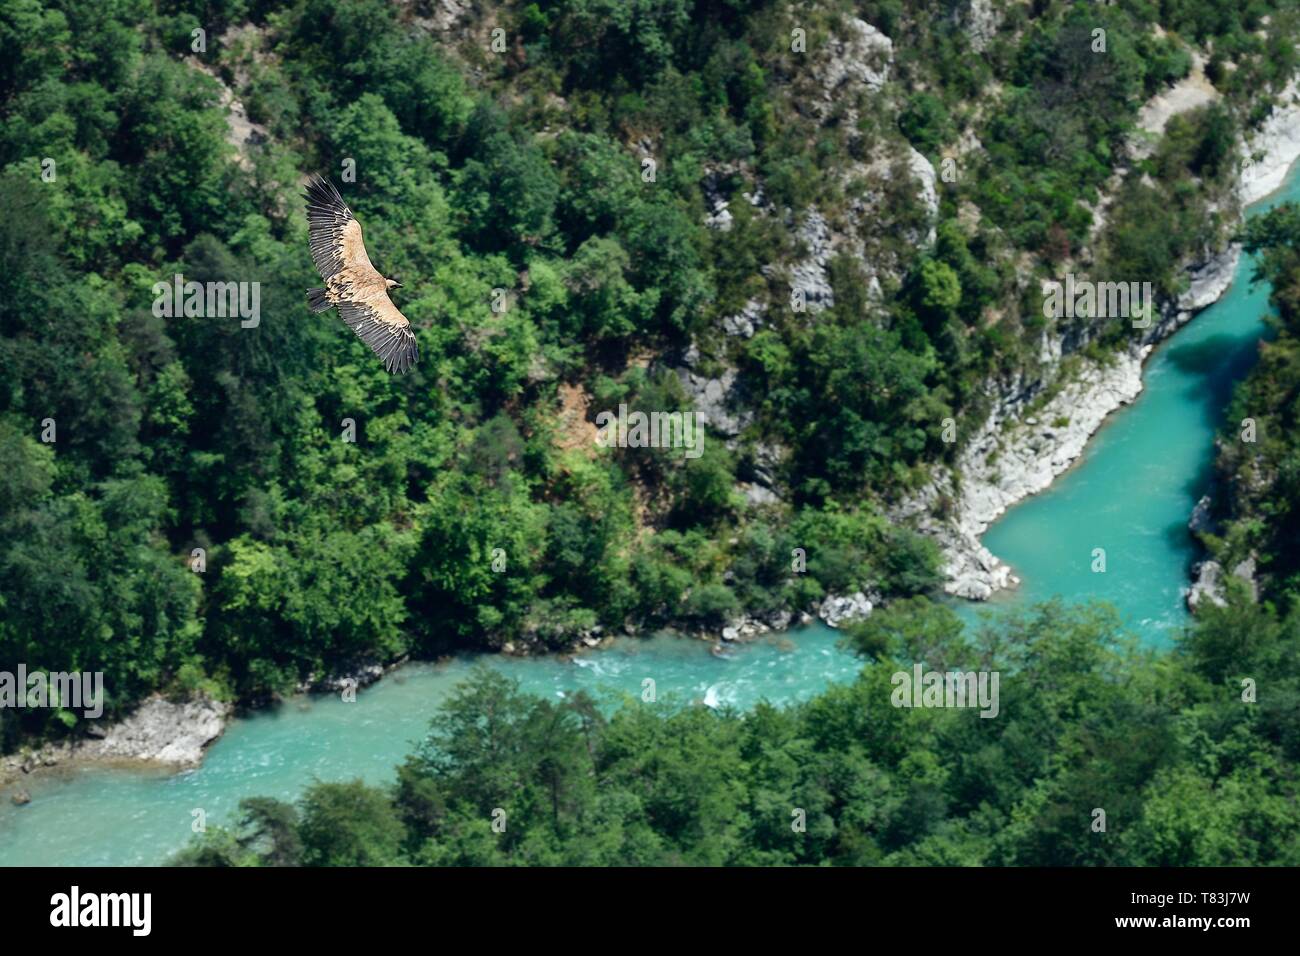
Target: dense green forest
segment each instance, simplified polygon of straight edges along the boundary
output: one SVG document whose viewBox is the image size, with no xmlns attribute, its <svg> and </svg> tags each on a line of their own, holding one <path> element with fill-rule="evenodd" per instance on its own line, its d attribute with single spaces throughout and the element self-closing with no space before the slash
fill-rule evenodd
<svg viewBox="0 0 1300 956">
<path fill-rule="evenodd" d="M 986 381 L 1033 365 L 1044 325 L 1035 279 L 1075 267 L 1102 276 L 1144 275 L 1175 291 L 1182 261 L 1226 238 L 1235 135 L 1261 120 L 1295 66 L 1296 11 L 1270 0 L 999 4 L 999 26 L 978 55 L 948 2 L 779 3 L 706 0 L 465 3 L 456 30 L 439 30 L 433 2 L 0 1 L 0 442 L 0 660 L 49 670 L 104 670 L 111 716 L 158 688 L 256 701 L 357 664 L 469 647 L 566 648 L 594 629 L 716 629 L 739 614 L 808 609 L 823 596 L 865 589 L 902 602 L 938 583 L 935 548 L 887 518 L 887 506 L 961 446 L 941 440 L 942 421 L 954 417 L 963 437 L 983 420 Z M 391 379 L 333 315 L 311 316 L 301 294 L 314 284 L 299 185 L 311 170 L 331 174 L 360 219 L 379 269 L 398 278 L 423 358 L 412 375 Z M 735 368 L 748 417 L 734 437 L 714 433 L 699 459 L 596 449 L 585 428 L 601 407 L 689 408 L 678 362 L 693 348 L 704 373 Z M 1094 214 L 1144 99 L 1187 74 L 1199 49 L 1223 99 L 1177 118 L 1119 190 L 1103 224 Z M 854 15 L 893 39 L 892 81 L 881 94 L 820 98 L 818 73 Z M 180 273 L 190 280 L 261 283 L 261 323 L 155 315 L 153 285 Z M 815 208 L 869 255 L 834 254 L 826 267 L 834 294 L 819 311 L 791 309 L 791 266 L 808 252 L 797 225 Z M 929 217 L 904 172 L 868 189 L 855 161 L 920 151 L 936 165 L 973 137 Z M 0 711 L 0 750 L 34 735 L 80 730 L 76 713 Z M 754 301 L 766 316 L 752 337 L 726 335 L 723 322 Z M 729 203 L 730 229 L 705 225 L 720 196 Z M 1096 349 L 1122 344 L 1116 323 L 1093 334 Z M 739 490 L 762 477 L 773 495 L 756 503 Z M 1104 57 L 1084 52 L 1099 25 L 1108 35 Z M 236 97 L 254 136 L 233 137 Z M 793 549 L 807 553 L 807 574 L 791 574 Z M 844 212 L 871 199 L 866 226 Z"/>
</svg>

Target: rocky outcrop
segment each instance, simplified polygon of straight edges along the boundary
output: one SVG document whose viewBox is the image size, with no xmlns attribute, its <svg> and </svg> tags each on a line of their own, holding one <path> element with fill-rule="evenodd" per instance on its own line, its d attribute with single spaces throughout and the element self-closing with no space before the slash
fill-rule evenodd
<svg viewBox="0 0 1300 956">
<path fill-rule="evenodd" d="M 1193 566 L 1193 583 L 1186 597 L 1186 602 L 1189 610 L 1195 613 L 1199 607 L 1206 603 L 1222 607 L 1226 603 L 1223 597 L 1221 580 L 1222 566 L 1215 560 L 1204 560 Z"/>
<path fill-rule="evenodd" d="M 847 149 L 863 146 L 867 154 L 844 168 L 841 178 L 848 199 L 833 229 L 824 229 L 820 218 L 805 220 L 802 238 L 812 251 L 810 258 L 796 267 L 793 285 L 816 292 L 818 305 L 830 306 L 829 283 L 824 282 L 824 266 L 832 252 L 841 252 L 860 261 L 871 296 L 880 297 L 881 279 L 901 265 L 893 261 L 875 262 L 878 251 L 872 241 L 887 233 L 910 244 L 933 242 L 935 220 L 939 207 L 935 170 L 929 160 L 898 136 L 883 138 L 868 144 L 855 132 L 860 110 L 871 109 L 876 97 L 888 95 L 894 52 L 891 38 L 861 19 L 847 17 L 831 35 L 809 69 L 815 87 L 798 100 L 807 114 L 818 122 L 846 131 Z M 919 231 L 911 222 L 895 224 L 889 221 L 897 211 L 889 208 L 897 193 L 889 185 L 900 178 L 914 182 L 916 200 L 926 211 L 925 223 Z"/>
<path fill-rule="evenodd" d="M 253 170 L 252 150 L 268 141 L 269 135 L 266 127 L 251 120 L 246 108 L 233 89 L 225 83 L 219 72 L 196 56 L 188 56 L 185 61 L 192 67 L 206 74 L 218 83 L 220 103 L 226 113 L 227 130 L 226 141 L 234 148 L 236 164 L 247 173 Z M 256 37 L 256 28 L 244 27 L 231 30 L 225 40 L 233 42 L 240 36 L 252 35 Z"/>
<path fill-rule="evenodd" d="M 938 218 L 939 202 L 936 186 L 936 172 L 931 162 L 922 154 L 914 148 L 909 146 L 908 167 L 913 177 L 920 185 L 919 200 L 926 209 L 928 221 L 930 222 L 926 243 L 931 245 L 935 240 L 936 230 L 934 224 Z"/>
<path fill-rule="evenodd" d="M 809 312 L 817 312 L 835 305 L 827 268 L 834 251 L 831 233 L 826 220 L 818 210 L 812 209 L 806 216 L 798 231 L 798 238 L 807 251 L 806 256 L 791 267 L 789 277 L 792 301 L 801 300 Z M 764 269 L 765 274 L 770 270 Z"/>
<path fill-rule="evenodd" d="M 378 681 L 390 670 L 402 663 L 398 662 L 388 667 L 377 663 L 358 665 L 349 673 L 308 680 L 298 686 L 298 692 L 321 692 L 334 693 L 349 689 L 353 690 L 368 686 Z"/>
<path fill-rule="evenodd" d="M 426 4 L 407 4 L 416 10 L 429 12 L 427 17 L 413 16 L 413 22 L 432 32 L 448 32 L 473 6 L 466 0 L 434 0 Z"/>
<path fill-rule="evenodd" d="M 1208 604 L 1221 607 L 1225 606 L 1223 566 L 1216 560 L 1206 559 L 1193 566 L 1193 583 L 1186 596 L 1187 607 L 1194 613 L 1202 606 Z M 1256 571 L 1256 563 L 1253 556 L 1240 561 L 1233 567 L 1232 576 L 1245 582 L 1251 601 L 1258 601 L 1258 586 L 1255 579 Z"/>
<path fill-rule="evenodd" d="M 974 52 L 981 53 L 989 46 L 996 34 L 1002 15 L 994 8 L 992 0 L 971 0 L 964 9 L 959 7 L 955 12 L 956 22 L 965 34 Z"/>
<path fill-rule="evenodd" d="M 749 505 L 755 507 L 779 503 L 782 499 L 777 492 L 778 485 L 777 476 L 787 452 L 783 447 L 774 443 L 758 442 L 741 457 L 738 475 L 742 478 L 737 487 Z"/>
<path fill-rule="evenodd" d="M 1198 499 L 1188 523 L 1188 530 L 1193 534 L 1209 533 L 1213 531 L 1214 525 L 1212 514 L 1212 498 L 1207 494 Z"/>
<path fill-rule="evenodd" d="M 813 66 L 813 75 L 819 87 L 819 96 L 808 103 L 809 112 L 818 119 L 827 118 L 838 101 L 852 102 L 858 92 L 878 93 L 889 79 L 893 57 L 893 47 L 891 39 L 869 24 L 859 18 L 845 18 L 842 28 L 831 35 L 826 45 L 826 53 Z M 849 126 L 856 122 L 857 111 L 850 104 L 846 120 Z"/>
<path fill-rule="evenodd" d="M 1157 319 L 1143 334 L 1139 341 L 1144 345 L 1155 344 L 1170 336 L 1189 321 L 1199 311 L 1217 301 L 1232 284 L 1242 251 L 1240 244 L 1234 243 L 1185 269 L 1188 286 L 1175 303 L 1166 305 Z"/>
<path fill-rule="evenodd" d="M 1232 283 L 1239 261 L 1242 249 L 1241 245 L 1235 243 L 1202 262 L 1192 265 L 1187 271 L 1189 286 L 1180 296 L 1176 304 L 1178 311 L 1190 314 L 1207 307 L 1217 301 Z"/>
<path fill-rule="evenodd" d="M 756 330 L 762 326 L 765 316 L 765 308 L 759 300 L 749 300 L 739 313 L 725 317 L 722 321 L 723 328 L 727 335 L 746 339 L 752 338 Z"/>
<path fill-rule="evenodd" d="M 794 613 L 786 610 L 778 610 L 764 616 L 753 615 L 740 617 L 722 628 L 720 635 L 722 642 L 733 642 L 750 640 L 760 635 L 774 631 L 783 631 L 789 628 L 795 620 Z"/>
<path fill-rule="evenodd" d="M 708 211 L 704 219 L 705 227 L 721 231 L 727 231 L 731 228 L 733 216 L 729 209 L 729 202 L 721 188 L 723 177 L 736 171 L 736 167 L 728 164 L 708 170 L 701 183 L 702 192 Z"/>
<path fill-rule="evenodd" d="M 759 507 L 777 504 L 782 501 L 781 497 L 769 486 L 754 482 L 738 482 L 737 487 L 749 507 Z"/>
<path fill-rule="evenodd" d="M 872 612 L 875 602 L 866 594 L 860 591 L 848 596 L 829 596 L 822 601 L 817 614 L 829 627 L 838 628 L 840 624 L 848 621 L 868 617 Z"/>
<path fill-rule="evenodd" d="M 1241 149 L 1242 159 L 1238 193 L 1242 204 L 1246 205 L 1263 198 L 1278 188 L 1284 180 L 1287 172 L 1300 155 L 1300 91 L 1294 78 L 1279 96 L 1277 105 L 1258 131 L 1250 134 Z"/>
<path fill-rule="evenodd" d="M 130 716 L 109 728 L 104 738 L 87 742 L 79 746 L 77 756 L 83 759 L 140 761 L 181 767 L 196 765 L 201 759 L 205 748 L 222 734 L 231 708 L 229 704 L 208 699 L 198 699 L 177 703 L 156 697 L 148 700 Z"/>
<path fill-rule="evenodd" d="M 134 713 L 87 740 L 48 744 L 36 750 L 0 758 L 0 782 L 43 768 L 74 762 L 136 763 L 180 768 L 198 765 L 206 748 L 220 736 L 232 711 L 231 704 L 204 698 L 175 702 L 156 695 L 145 701 Z"/>
<path fill-rule="evenodd" d="M 880 601 L 880 595 L 861 591 L 845 596 L 827 596 L 815 609 L 818 617 L 830 627 L 837 628 L 845 622 L 869 616 Z M 727 624 L 720 632 L 721 640 L 726 643 L 749 640 L 766 633 L 786 630 L 796 621 L 793 612 L 782 610 L 763 616 L 743 616 Z M 800 623 L 807 623 L 812 619 L 805 615 L 800 615 Z"/>
<path fill-rule="evenodd" d="M 707 377 L 687 368 L 678 368 L 676 372 L 695 409 L 703 418 L 706 425 L 728 438 L 736 436 L 753 421 L 753 412 L 740 406 L 734 395 L 738 372 L 733 368 L 726 368 L 719 377 Z"/>
</svg>

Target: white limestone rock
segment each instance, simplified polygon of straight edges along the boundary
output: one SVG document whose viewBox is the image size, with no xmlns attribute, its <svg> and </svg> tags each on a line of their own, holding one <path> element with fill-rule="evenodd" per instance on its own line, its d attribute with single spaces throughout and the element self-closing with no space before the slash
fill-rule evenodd
<svg viewBox="0 0 1300 956">
<path fill-rule="evenodd" d="M 1177 304 L 1178 310 L 1196 312 L 1216 302 L 1230 286 L 1233 280 L 1242 250 L 1241 245 L 1234 243 L 1222 252 L 1188 270 L 1189 286 L 1179 297 Z"/>
<path fill-rule="evenodd" d="M 958 22 L 966 35 L 973 51 L 981 54 L 993 40 L 1001 21 L 1001 14 L 993 7 L 992 0 L 971 0 L 965 10 L 958 12 Z"/>
<path fill-rule="evenodd" d="M 1222 607 L 1226 604 L 1222 594 L 1222 586 L 1221 582 L 1222 566 L 1215 560 L 1204 560 L 1194 567 L 1194 582 L 1186 597 L 1187 608 L 1194 613 L 1205 602 Z"/>
<path fill-rule="evenodd" d="M 791 267 L 790 276 L 791 296 L 801 295 L 808 312 L 818 312 L 834 305 L 834 298 L 827 267 L 833 255 L 833 244 L 828 222 L 818 210 L 812 209 L 806 215 L 798 231 L 799 238 L 808 251 L 806 256 Z"/>
<path fill-rule="evenodd" d="M 930 161 L 913 147 L 908 146 L 908 166 L 913 178 L 919 182 L 920 187 L 917 198 L 926 208 L 930 223 L 926 244 L 932 244 L 935 240 L 936 231 L 934 224 L 937 219 L 939 207 L 939 201 L 936 186 L 936 172 Z"/>
<path fill-rule="evenodd" d="M 731 316 L 724 317 L 722 321 L 723 328 L 727 335 L 746 339 L 752 338 L 756 330 L 761 326 L 765 311 L 764 305 L 757 300 L 750 300 L 740 312 Z"/>
<path fill-rule="evenodd" d="M 859 591 L 847 596 L 831 596 L 824 599 L 817 614 L 829 627 L 838 628 L 844 622 L 869 616 L 873 609 L 873 603 L 864 592 Z"/>
<path fill-rule="evenodd" d="M 157 696 L 148 700 L 130 716 L 109 728 L 104 738 L 87 742 L 80 747 L 77 756 L 92 759 L 123 759 L 182 767 L 197 765 L 201 760 L 205 748 L 222 734 L 232 707 L 227 703 L 205 699 L 198 699 L 177 703 Z"/>
<path fill-rule="evenodd" d="M 702 416 L 704 424 L 729 437 L 737 435 L 753 421 L 754 414 L 752 410 L 741 407 L 733 401 L 732 394 L 738 375 L 734 368 L 727 368 L 719 378 L 711 378 L 685 368 L 678 368 L 676 372 L 685 390 L 692 400 L 695 410 Z"/>
<path fill-rule="evenodd" d="M 1278 98 L 1280 104 L 1242 147 L 1242 167 L 1239 183 L 1239 198 L 1244 206 L 1265 197 L 1280 186 L 1292 164 L 1300 157 L 1300 91 L 1294 78 Z"/>
<path fill-rule="evenodd" d="M 943 557 L 944 589 L 949 593 L 973 600 L 987 600 L 993 593 L 1020 583 L 1013 570 L 979 543 L 979 536 L 1011 505 L 1046 488 L 1080 456 L 1089 438 L 1112 411 L 1133 401 L 1142 389 L 1141 366 L 1150 346 L 1115 356 L 1110 365 L 1087 364 L 1035 416 L 1018 419 L 1023 400 L 1004 400 L 959 455 L 955 473 L 942 468 L 927 486 L 899 507 L 895 517 L 910 521 L 921 531 L 935 537 Z M 949 498 L 951 517 L 942 520 L 933 515 L 941 498 Z"/>
<path fill-rule="evenodd" d="M 877 29 L 859 18 L 846 18 L 842 29 L 832 34 L 827 43 L 827 53 L 814 68 L 814 75 L 821 88 L 821 101 L 812 105 L 814 114 L 820 116 L 827 114 L 835 101 L 863 89 L 871 93 L 879 92 L 888 81 L 893 59 L 892 40 Z"/>
</svg>

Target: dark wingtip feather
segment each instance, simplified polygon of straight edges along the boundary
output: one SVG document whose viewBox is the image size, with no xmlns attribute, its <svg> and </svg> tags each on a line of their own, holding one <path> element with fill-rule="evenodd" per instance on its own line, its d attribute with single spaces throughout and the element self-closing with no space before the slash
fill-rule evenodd
<svg viewBox="0 0 1300 956">
<path fill-rule="evenodd" d="M 398 375 L 404 374 L 410 371 L 418 361 L 418 345 L 412 332 L 409 328 L 404 330 L 386 345 L 380 353 L 386 370 L 391 374 Z"/>
<path fill-rule="evenodd" d="M 337 306 L 344 321 L 375 354 L 390 374 L 403 374 L 411 369 L 418 361 L 418 346 L 413 332 L 408 325 L 398 326 L 391 323 L 378 320 L 373 309 L 366 305 L 342 300 Z"/>
<path fill-rule="evenodd" d="M 332 207 L 338 205 L 346 206 L 339 192 L 330 179 L 319 173 L 311 173 L 307 179 L 303 196 L 309 203 L 325 207 Z"/>
<path fill-rule="evenodd" d="M 393 357 L 393 365 L 388 370 L 393 374 L 406 374 L 417 364 L 419 356 L 418 344 L 413 334 L 407 329 L 402 345 Z"/>
</svg>

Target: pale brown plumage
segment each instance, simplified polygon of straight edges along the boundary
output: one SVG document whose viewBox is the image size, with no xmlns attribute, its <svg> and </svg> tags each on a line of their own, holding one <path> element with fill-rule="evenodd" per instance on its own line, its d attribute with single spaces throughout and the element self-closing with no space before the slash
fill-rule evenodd
<svg viewBox="0 0 1300 956">
<path fill-rule="evenodd" d="M 315 265 L 326 285 L 307 292 L 309 306 L 316 313 L 336 306 L 345 323 L 381 358 L 387 371 L 398 374 L 407 372 L 418 360 L 418 347 L 409 322 L 390 299 L 387 289 L 401 285 L 384 277 L 373 267 L 365 248 L 360 225 L 330 180 L 316 173 L 307 180 L 304 197 L 307 201 L 310 251 Z"/>
</svg>

